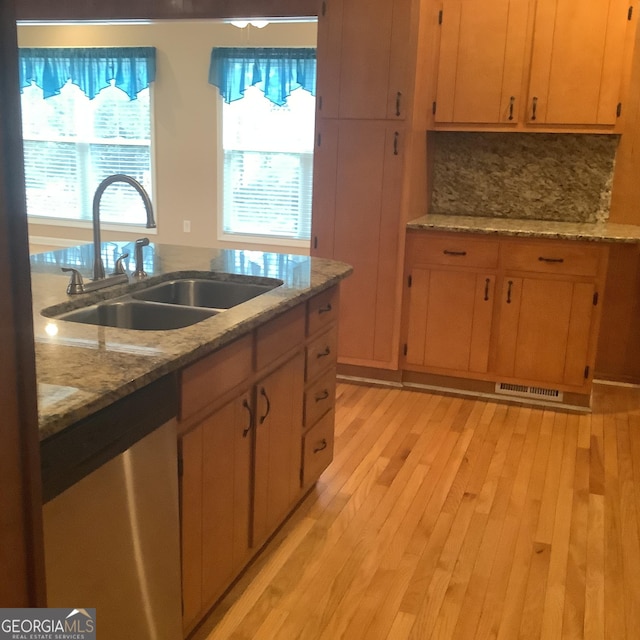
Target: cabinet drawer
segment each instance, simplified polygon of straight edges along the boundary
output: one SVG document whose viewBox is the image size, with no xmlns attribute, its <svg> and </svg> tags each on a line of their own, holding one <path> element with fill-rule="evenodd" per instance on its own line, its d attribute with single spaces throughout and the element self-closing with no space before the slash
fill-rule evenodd
<svg viewBox="0 0 640 640">
<path fill-rule="evenodd" d="M 305 416 L 304 421 L 305 427 L 309 427 L 313 425 L 328 411 L 332 408 L 335 402 L 336 376 L 336 370 L 332 367 L 305 391 Z"/>
<path fill-rule="evenodd" d="M 328 466 L 331 462 L 333 458 L 334 442 L 334 412 L 332 411 L 322 418 L 315 426 L 311 428 L 303 438 L 303 486 L 307 486 L 316 481 L 321 474 Z"/>
<path fill-rule="evenodd" d="M 454 266 L 477 267 L 493 269 L 497 268 L 499 252 L 499 241 L 470 237 L 465 234 L 433 234 L 425 233 L 421 235 L 415 234 L 409 234 L 409 245 L 410 259 L 414 263 Z"/>
<path fill-rule="evenodd" d="M 216 399 L 240 384 L 252 374 L 252 336 L 248 335 L 206 357 L 183 370 L 182 377 L 180 419 L 183 420 L 193 415 L 215 401 Z"/>
<path fill-rule="evenodd" d="M 256 369 L 259 370 L 269 365 L 276 359 L 304 342 L 305 320 L 305 304 L 300 305 L 278 317 L 257 329 L 256 354 Z"/>
<path fill-rule="evenodd" d="M 305 381 L 311 381 L 319 375 L 322 371 L 335 366 L 337 354 L 337 334 L 335 328 L 314 339 L 307 347 L 306 352 L 306 370 Z"/>
<path fill-rule="evenodd" d="M 338 310 L 339 290 L 337 286 L 319 294 L 308 301 L 307 324 L 307 335 L 312 335 L 337 319 Z"/>
<path fill-rule="evenodd" d="M 525 271 L 552 274 L 563 274 L 581 276 L 597 276 L 602 251 L 602 247 L 592 243 L 543 241 L 522 243 L 513 241 L 503 241 L 501 249 L 502 253 L 501 258 L 503 268 L 507 270 Z"/>
</svg>

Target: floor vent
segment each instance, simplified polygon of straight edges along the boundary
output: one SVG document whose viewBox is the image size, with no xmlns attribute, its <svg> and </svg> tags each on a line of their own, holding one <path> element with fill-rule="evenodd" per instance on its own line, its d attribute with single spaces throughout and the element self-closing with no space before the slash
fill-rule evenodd
<svg viewBox="0 0 640 640">
<path fill-rule="evenodd" d="M 547 400 L 562 402 L 563 400 L 563 392 L 556 389 L 552 389 L 507 383 L 496 383 L 495 392 L 499 394 L 504 394 L 514 396 L 530 398 L 544 398 Z"/>
</svg>

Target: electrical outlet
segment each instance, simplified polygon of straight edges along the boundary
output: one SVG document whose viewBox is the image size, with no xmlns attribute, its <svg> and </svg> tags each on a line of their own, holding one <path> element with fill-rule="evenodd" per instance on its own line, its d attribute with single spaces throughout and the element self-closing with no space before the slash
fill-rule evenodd
<svg viewBox="0 0 640 640">
<path fill-rule="evenodd" d="M 190 233 L 191 231 L 191 224 L 190 220 L 183 220 L 183 232 L 186 233 Z"/>
</svg>

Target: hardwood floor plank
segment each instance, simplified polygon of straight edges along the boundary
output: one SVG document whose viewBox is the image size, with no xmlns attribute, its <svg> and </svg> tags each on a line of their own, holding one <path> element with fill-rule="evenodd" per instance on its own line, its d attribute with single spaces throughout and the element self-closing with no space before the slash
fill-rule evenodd
<svg viewBox="0 0 640 640">
<path fill-rule="evenodd" d="M 339 640 L 469 640 L 562 639 L 635 640 L 640 622 L 640 389 L 597 386 L 592 414 L 574 414 L 558 409 L 543 409 L 392 388 L 360 386 L 341 382 L 337 386 L 335 461 L 190 640 Z"/>
<path fill-rule="evenodd" d="M 590 494 L 589 499 L 589 504 L 586 582 L 584 616 L 584 640 L 604 640 L 605 636 L 604 605 L 604 592 L 605 588 L 604 575 L 604 500 L 602 496 L 597 494 Z"/>
<path fill-rule="evenodd" d="M 573 506 L 576 456 L 578 433 L 577 425 L 572 425 L 568 423 L 566 414 L 557 413 L 553 429 L 565 428 L 565 437 L 560 476 L 559 480 L 560 484 L 558 494 L 552 539 L 552 543 L 542 623 L 542 637 L 549 640 L 562 638 L 562 632 L 567 574 L 567 565 L 569 552 L 571 517 Z"/>
<path fill-rule="evenodd" d="M 640 550 L 638 530 L 638 516 L 636 512 L 635 492 L 629 433 L 629 421 L 626 415 L 616 416 L 616 431 L 618 438 L 619 487 L 620 499 L 622 558 L 624 581 L 625 611 L 626 631 L 629 638 L 640 629 L 640 573 Z"/>
<path fill-rule="evenodd" d="M 579 639 L 584 637 L 585 599 L 587 556 L 587 529 L 589 521 L 589 505 L 590 501 L 589 484 L 589 451 L 578 446 L 576 457 L 574 489 L 573 511 L 571 519 L 569 551 L 567 567 L 563 628 L 563 637 L 569 639 Z"/>
<path fill-rule="evenodd" d="M 605 500 L 604 519 L 605 532 L 604 549 L 605 611 L 605 638 L 625 638 L 625 624 L 624 571 L 622 556 L 622 537 L 620 507 L 618 462 L 616 424 L 615 415 L 605 415 L 604 444 Z"/>
</svg>

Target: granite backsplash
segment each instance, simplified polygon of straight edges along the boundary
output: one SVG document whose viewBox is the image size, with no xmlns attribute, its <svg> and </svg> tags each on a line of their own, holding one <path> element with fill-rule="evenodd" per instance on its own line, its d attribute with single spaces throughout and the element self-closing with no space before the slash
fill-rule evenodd
<svg viewBox="0 0 640 640">
<path fill-rule="evenodd" d="M 460 132 L 433 132 L 430 144 L 433 164 L 431 213 L 449 215 L 471 215 L 573 222 L 602 222 L 608 220 L 614 166 L 618 137 L 609 135 Z"/>
</svg>

